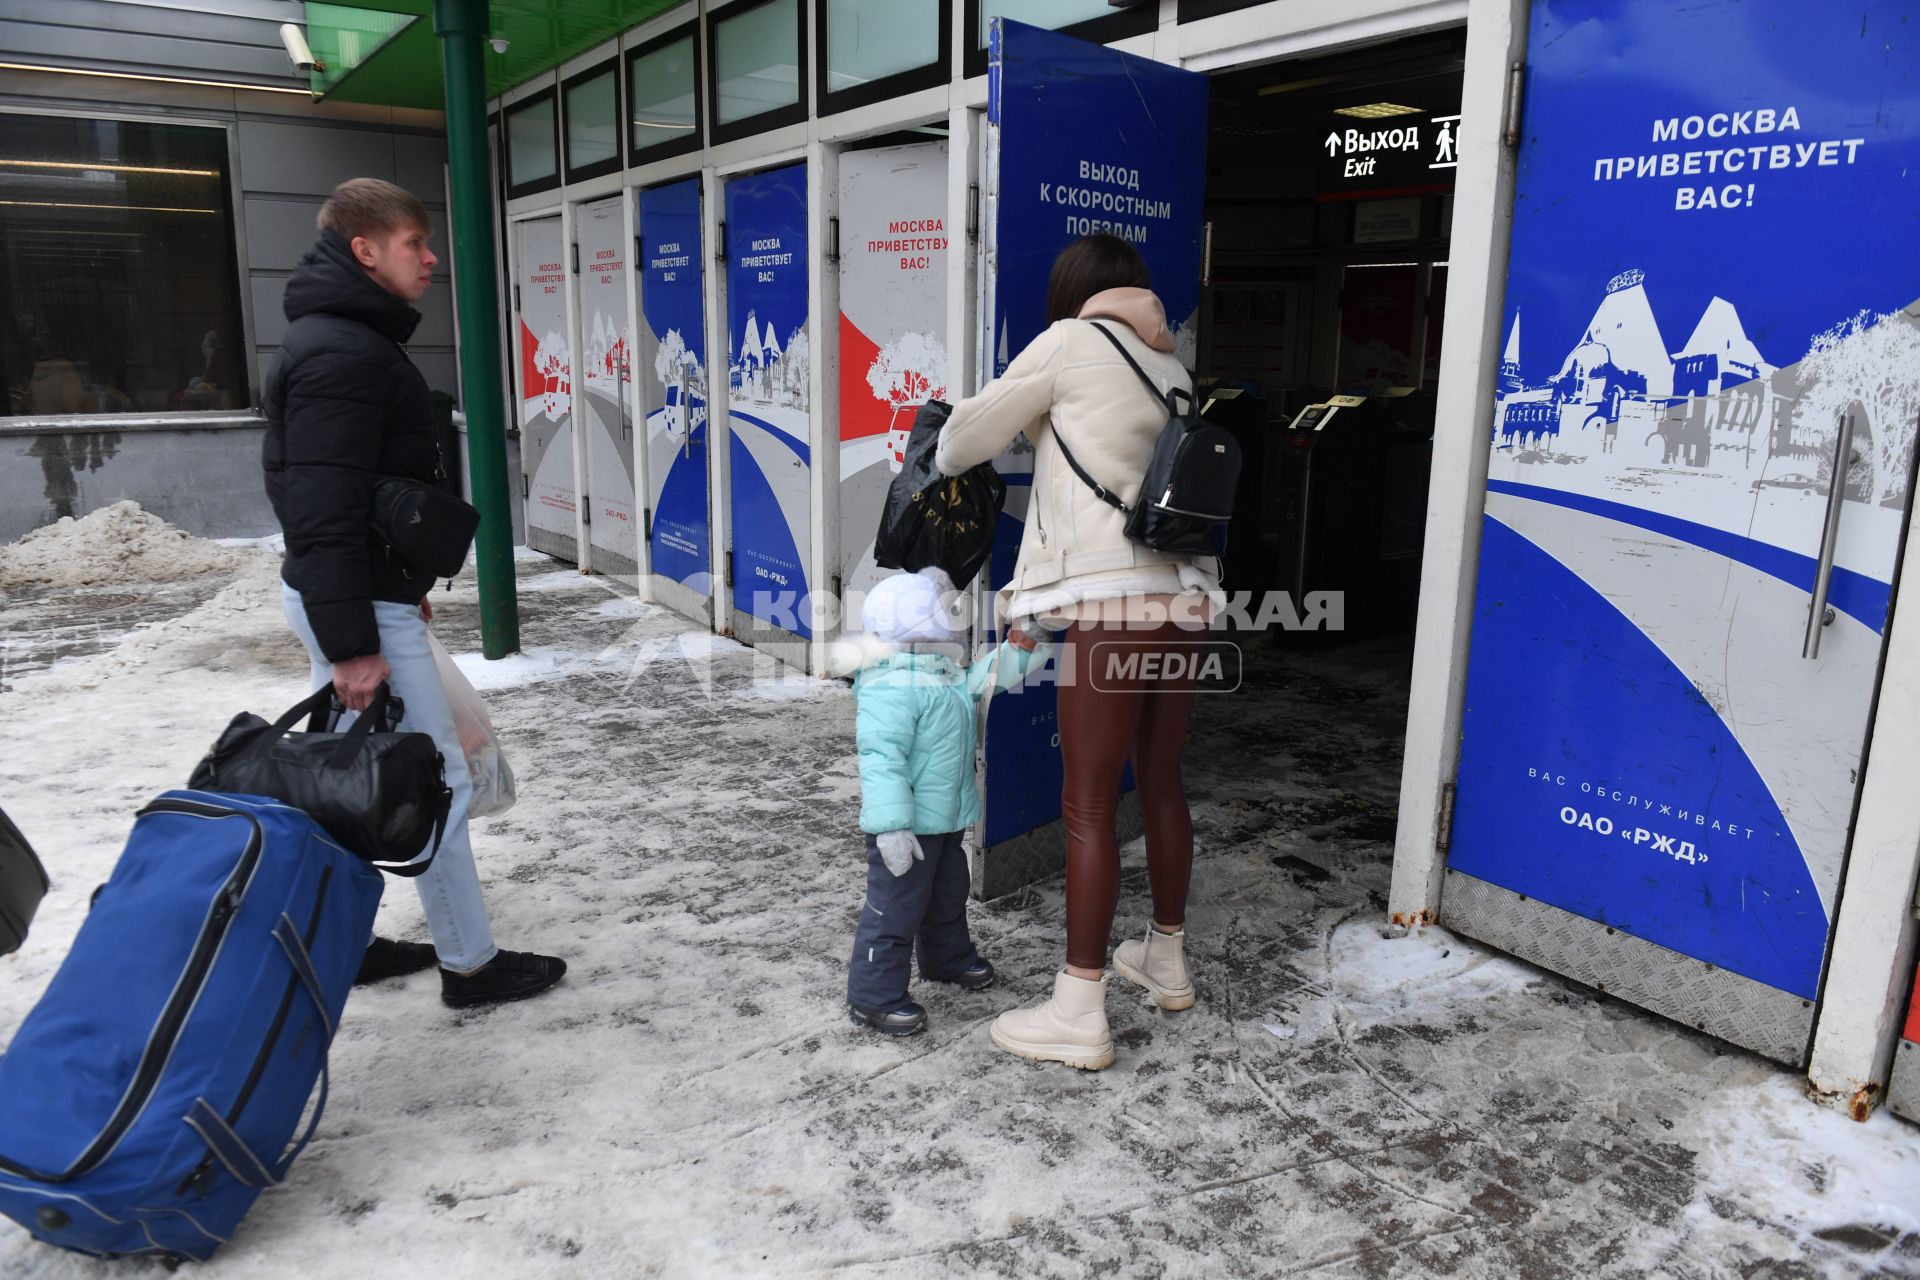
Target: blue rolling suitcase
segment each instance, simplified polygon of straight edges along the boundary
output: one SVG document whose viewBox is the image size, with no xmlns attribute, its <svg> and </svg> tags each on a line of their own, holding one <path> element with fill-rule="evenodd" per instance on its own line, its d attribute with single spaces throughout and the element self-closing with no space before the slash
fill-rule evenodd
<svg viewBox="0 0 1920 1280">
<path fill-rule="evenodd" d="M 226 1240 L 264 1188 L 280 1181 L 317 1127 L 326 1099 L 326 1059 L 330 1040 L 368 943 L 383 881 L 370 865 L 339 847 L 301 811 L 258 797 L 170 790 L 140 811 L 125 850 L 49 987 L 0 1056 L 0 1210 L 45 1242 L 95 1255 L 153 1254 L 204 1259 Z"/>
</svg>

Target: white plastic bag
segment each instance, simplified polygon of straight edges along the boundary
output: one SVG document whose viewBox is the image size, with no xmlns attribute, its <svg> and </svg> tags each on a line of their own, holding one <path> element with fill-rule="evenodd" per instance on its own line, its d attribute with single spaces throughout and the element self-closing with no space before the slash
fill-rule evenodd
<svg viewBox="0 0 1920 1280">
<path fill-rule="evenodd" d="M 468 811 L 469 819 L 502 813 L 511 808 L 517 798 L 515 780 L 482 699 L 430 630 L 429 642 L 458 733 L 472 784 L 472 796 Z"/>
</svg>

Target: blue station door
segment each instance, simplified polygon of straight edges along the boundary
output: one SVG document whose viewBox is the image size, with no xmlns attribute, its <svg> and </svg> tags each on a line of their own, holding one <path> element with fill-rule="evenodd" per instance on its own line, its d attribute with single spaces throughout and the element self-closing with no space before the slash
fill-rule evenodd
<svg viewBox="0 0 1920 1280">
<path fill-rule="evenodd" d="M 1892 58 L 1909 4 L 1870 0 L 1843 13 L 1793 0 L 1739 0 L 1690 8 L 1653 0 L 1558 0 L 1534 4 L 1495 420 L 1484 425 L 1490 457 L 1457 791 L 1441 922 L 1625 999 L 1785 1063 L 1803 1065 L 1815 1020 L 1909 503 L 1920 359 L 1920 63 Z"/>
<path fill-rule="evenodd" d="M 985 384 L 1046 327 L 1045 291 L 1052 260 L 1079 236 L 1105 231 L 1133 242 L 1146 260 L 1185 365 L 1193 366 L 1200 287 L 1208 84 L 1204 76 L 1016 22 L 995 18 L 989 33 L 990 83 L 983 185 L 985 199 L 979 383 Z M 1044 674 L 1015 693 L 998 695 L 989 703 L 984 740 L 984 845 L 1018 858 L 1013 842 L 1036 846 L 1041 858 L 1058 854 L 1056 833 L 1043 830 L 1059 820 L 1063 776 L 1058 743 L 1055 686 Z M 996 464 L 1008 482 L 1008 500 L 989 570 L 989 587 L 995 591 L 1011 577 L 1031 483 L 1032 449 L 1022 436 Z"/>
<path fill-rule="evenodd" d="M 802 605 L 810 591 L 807 567 L 811 534 L 811 440 L 806 167 L 804 163 L 726 181 L 725 234 L 728 351 L 729 493 L 732 633 L 755 646 L 778 646 L 802 667 L 811 630 Z"/>
<path fill-rule="evenodd" d="M 693 178 L 636 193 L 640 264 L 640 348 L 634 376 L 640 384 L 649 489 L 641 523 L 648 544 L 653 598 L 706 624 L 713 621 L 709 487 L 706 328 L 704 302 L 700 180 Z"/>
</svg>

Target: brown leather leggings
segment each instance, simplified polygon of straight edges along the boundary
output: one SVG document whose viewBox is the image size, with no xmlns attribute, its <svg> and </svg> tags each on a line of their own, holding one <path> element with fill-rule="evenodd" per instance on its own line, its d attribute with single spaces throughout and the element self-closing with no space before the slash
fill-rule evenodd
<svg viewBox="0 0 1920 1280">
<path fill-rule="evenodd" d="M 1148 865 L 1154 920 L 1173 927 L 1184 922 L 1192 855 L 1192 822 L 1181 784 L 1180 755 L 1187 733 L 1194 692 L 1193 678 L 1157 679 L 1127 657 L 1189 648 L 1202 639 L 1172 623 L 1150 628 L 1078 622 L 1068 631 L 1072 677 L 1061 684 L 1058 707 L 1064 777 L 1062 809 L 1067 839 L 1066 897 L 1068 965 L 1104 969 L 1117 904 L 1120 866 L 1116 834 L 1116 812 L 1124 768 L 1130 757 L 1145 819 Z"/>
</svg>

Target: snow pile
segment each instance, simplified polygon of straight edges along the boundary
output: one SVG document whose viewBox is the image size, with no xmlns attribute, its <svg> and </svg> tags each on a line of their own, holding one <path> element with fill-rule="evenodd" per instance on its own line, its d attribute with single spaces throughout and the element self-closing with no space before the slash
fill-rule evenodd
<svg viewBox="0 0 1920 1280">
<path fill-rule="evenodd" d="M 125 582 L 167 582 L 237 570 L 258 554 L 198 539 L 144 510 L 137 502 L 126 500 L 76 519 L 68 517 L 30 533 L 16 543 L 0 546 L 0 588 L 35 586 L 73 587 Z"/>
</svg>

